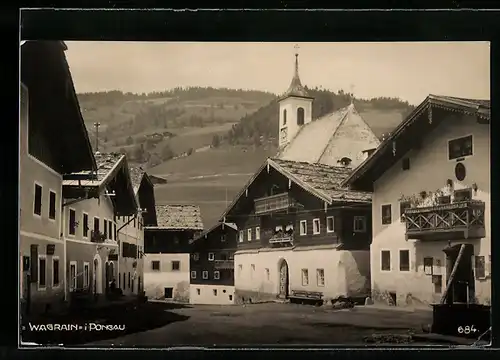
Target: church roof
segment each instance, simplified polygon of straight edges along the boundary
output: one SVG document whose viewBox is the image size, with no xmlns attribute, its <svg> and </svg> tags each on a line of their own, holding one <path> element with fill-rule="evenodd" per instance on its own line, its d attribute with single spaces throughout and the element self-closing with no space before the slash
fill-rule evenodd
<svg viewBox="0 0 500 360">
<path fill-rule="evenodd" d="M 293 139 L 282 149 L 278 155 L 278 159 L 302 162 L 316 163 L 333 166 L 337 166 L 341 158 L 346 157 L 352 160 L 353 165 L 362 162 L 363 158 L 362 151 L 378 147 L 380 142 L 355 108 L 353 104 L 347 107 L 333 112 L 323 116 L 302 126 Z"/>
<path fill-rule="evenodd" d="M 298 54 L 295 54 L 296 59 L 295 60 L 295 71 L 290 85 L 287 91 L 281 96 L 280 100 L 282 100 L 289 97 L 296 97 L 307 98 L 312 99 L 312 98 L 308 93 L 304 86 L 302 84 L 299 76 L 298 67 Z"/>
</svg>

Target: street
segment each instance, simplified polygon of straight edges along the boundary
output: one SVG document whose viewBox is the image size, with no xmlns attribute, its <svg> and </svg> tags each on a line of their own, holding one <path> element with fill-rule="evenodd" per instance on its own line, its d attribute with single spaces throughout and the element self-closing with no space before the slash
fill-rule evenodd
<svg viewBox="0 0 500 360">
<path fill-rule="evenodd" d="M 165 310 L 186 317 L 186 320 L 173 322 L 165 326 L 148 331 L 135 333 L 113 339 L 91 343 L 87 345 L 114 346 L 145 346 L 152 347 L 234 345 L 238 344 L 259 345 L 339 344 L 364 345 L 369 343 L 374 334 L 393 338 L 391 342 L 403 344 L 408 341 L 396 341 L 394 338 L 408 338 L 409 332 L 422 333 L 422 327 L 432 322 L 432 312 L 423 310 L 407 311 L 361 306 L 346 310 L 334 310 L 330 308 L 291 304 L 266 303 L 260 304 L 220 306 L 212 305 L 179 305 L 178 308 Z"/>
</svg>

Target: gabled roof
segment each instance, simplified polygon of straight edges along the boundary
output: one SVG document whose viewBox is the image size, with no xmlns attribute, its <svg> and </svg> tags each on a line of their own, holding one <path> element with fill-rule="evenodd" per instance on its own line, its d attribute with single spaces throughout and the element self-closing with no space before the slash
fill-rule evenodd
<svg viewBox="0 0 500 360">
<path fill-rule="evenodd" d="M 70 186 L 101 187 L 106 184 L 115 176 L 118 171 L 124 164 L 126 160 L 126 156 L 119 153 L 102 153 L 98 152 L 94 154 L 97 166 L 97 172 L 87 171 L 83 171 L 64 175 L 63 186 Z"/>
<path fill-rule="evenodd" d="M 377 149 L 344 180 L 343 185 L 366 189 L 370 188 L 369 184 L 373 184 L 378 178 L 398 160 L 413 146 L 416 146 L 421 140 L 425 136 L 437 126 L 439 119 L 429 121 L 429 109 L 441 109 L 451 112 L 456 112 L 469 115 L 476 116 L 479 122 L 489 123 L 491 118 L 490 104 L 490 100 L 480 100 L 434 95 L 431 94 L 405 119 L 402 122 Z M 393 154 L 393 147 L 396 143 L 397 151 Z M 364 186 L 359 186 L 360 182 L 366 180 Z"/>
<path fill-rule="evenodd" d="M 135 193 L 137 194 L 144 178 L 147 181 L 154 187 L 154 184 L 152 183 L 150 178 L 146 171 L 141 167 L 137 167 L 129 167 L 129 169 L 131 180 L 134 190 Z"/>
<path fill-rule="evenodd" d="M 233 200 L 221 217 L 221 222 L 225 217 L 236 204 L 240 198 L 252 184 L 261 172 L 268 168 L 272 168 L 309 193 L 331 205 L 336 202 L 345 203 L 371 203 L 371 193 L 359 191 L 353 191 L 341 185 L 352 170 L 349 168 L 338 166 L 332 166 L 320 164 L 313 164 L 305 162 L 290 161 L 281 159 L 269 158 L 252 177 L 246 185 Z"/>
<path fill-rule="evenodd" d="M 279 153 L 278 158 L 285 160 L 289 160 L 337 166 L 340 160 L 345 157 L 350 158 L 354 167 L 363 161 L 363 151 L 369 149 L 378 147 L 380 143 L 379 139 L 375 135 L 356 110 L 353 104 L 323 116 L 302 126 L 295 136 Z"/>
<path fill-rule="evenodd" d="M 203 225 L 200 208 L 194 205 L 156 205 L 157 226 L 153 226 L 145 227 L 145 229 L 158 230 L 196 230 L 203 231 Z"/>
<path fill-rule="evenodd" d="M 237 226 L 233 223 L 229 223 L 219 222 L 217 223 L 207 230 L 201 233 L 197 236 L 194 238 L 192 242 L 194 242 L 206 237 L 209 234 L 217 229 L 222 227 L 224 226 L 228 228 L 232 229 L 235 231 L 237 231 Z"/>
</svg>

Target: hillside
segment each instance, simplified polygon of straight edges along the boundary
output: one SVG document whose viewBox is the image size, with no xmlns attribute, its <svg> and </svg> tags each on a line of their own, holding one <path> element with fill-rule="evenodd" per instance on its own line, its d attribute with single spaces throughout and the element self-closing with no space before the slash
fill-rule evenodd
<svg viewBox="0 0 500 360">
<path fill-rule="evenodd" d="M 216 222 L 223 211 L 267 157 L 276 154 L 279 106 L 275 95 L 257 91 L 203 88 L 189 88 L 146 94 L 134 94 L 115 91 L 103 93 L 80 94 L 79 99 L 86 124 L 94 144 L 96 139 L 93 123 L 99 121 L 99 149 L 105 151 L 118 151 L 127 153 L 131 162 L 139 162 L 146 165 L 150 173 L 166 177 L 169 184 L 155 186 L 157 204 L 168 203 L 186 203 L 200 205 L 205 226 L 210 226 Z M 364 119 L 379 138 L 392 131 L 413 108 L 408 103 L 392 98 L 355 99 L 354 104 Z M 342 91 L 335 93 L 326 90 L 308 89 L 315 100 L 313 104 L 313 119 L 346 106 L 350 103 L 351 95 Z"/>
</svg>

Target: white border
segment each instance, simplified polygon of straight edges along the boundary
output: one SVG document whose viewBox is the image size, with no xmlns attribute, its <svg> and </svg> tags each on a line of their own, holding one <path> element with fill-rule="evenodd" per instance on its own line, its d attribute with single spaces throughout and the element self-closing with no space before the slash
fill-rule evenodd
<svg viewBox="0 0 500 360">
<path fill-rule="evenodd" d="M 68 221 L 67 226 L 68 224 L 67 233 L 68 237 L 71 238 L 75 238 L 76 236 L 77 228 L 76 224 L 77 220 L 77 216 L 76 209 L 74 208 L 69 207 L 68 210 Z M 75 222 L 75 233 L 73 234 L 70 233 L 70 224 L 71 218 L 70 213 L 71 215 L 71 210 L 73 210 L 75 214 L 75 218 L 74 216 Z"/>
<path fill-rule="evenodd" d="M 248 228 L 250 229 L 247 229 L 247 241 L 250 242 L 252 241 L 252 228 Z"/>
<path fill-rule="evenodd" d="M 75 290 L 77 287 L 77 282 L 78 272 L 77 261 L 70 261 L 69 264 L 69 278 L 68 287 L 70 291 Z M 74 265 L 75 267 L 75 278 L 73 279 L 71 279 L 71 266 Z"/>
<path fill-rule="evenodd" d="M 208 275 L 208 271 L 204 270 L 202 272 L 202 279 L 204 280 L 208 280 L 209 276 Z"/>
<path fill-rule="evenodd" d="M 380 253 L 380 264 L 379 271 L 385 273 L 387 273 L 392 272 L 393 268 L 392 261 L 393 260 L 392 253 L 391 249 L 381 248 L 379 249 Z M 388 251 L 390 256 L 390 269 L 388 270 L 383 270 L 382 267 L 383 263 L 382 258 L 382 254 L 384 251 Z"/>
<path fill-rule="evenodd" d="M 255 229 L 255 240 L 260 240 L 260 226 L 257 226 Z"/>
<path fill-rule="evenodd" d="M 51 284 L 52 288 L 59 288 L 61 284 L 61 278 L 59 275 L 59 282 L 58 284 L 54 284 L 54 262 L 57 260 L 59 262 L 59 266 L 58 270 L 60 274 L 61 266 L 61 262 L 59 256 L 52 256 L 52 271 L 51 275 L 52 279 L 51 280 Z"/>
<path fill-rule="evenodd" d="M 245 231 L 241 230 L 240 229 L 239 234 L 238 242 L 242 243 L 244 240 L 244 232 Z"/>
<path fill-rule="evenodd" d="M 82 211 L 82 238 L 87 239 L 91 238 L 90 237 L 90 233 L 91 229 L 89 225 L 90 225 L 89 222 L 90 218 L 88 212 L 86 212 Z M 86 214 L 87 216 L 87 234 L 85 237 L 85 232 L 84 234 L 85 228 L 85 223 L 84 218 Z"/>
<path fill-rule="evenodd" d="M 171 271 L 173 272 L 177 272 L 179 271 L 180 273 L 181 269 L 181 261 L 179 260 L 171 260 Z M 173 266 L 175 262 L 179 263 L 179 269 L 177 270 L 175 270 L 174 271 Z"/>
<path fill-rule="evenodd" d="M 327 216 L 326 219 L 326 232 L 329 233 L 334 233 L 335 231 L 335 216 Z M 332 219 L 332 223 L 333 227 L 331 230 L 329 230 L 328 225 L 329 218 L 330 219 Z"/>
<path fill-rule="evenodd" d="M 301 271 L 301 278 L 302 286 L 308 286 L 309 284 L 309 273 L 307 268 L 302 268 Z M 307 274 L 307 283 L 304 283 L 304 274 Z"/>
<path fill-rule="evenodd" d="M 39 254 L 38 257 L 38 264 L 37 285 L 37 289 L 40 291 L 44 291 L 47 289 L 47 285 L 48 281 L 47 276 L 48 272 L 47 271 L 48 266 L 47 259 L 47 255 L 45 254 Z M 42 259 L 46 260 L 45 261 L 45 284 L 44 286 L 40 286 L 40 268 L 41 270 L 40 261 Z"/>
<path fill-rule="evenodd" d="M 197 275 L 197 271 L 193 270 L 190 272 L 190 278 L 192 279 L 196 279 Z"/>
<path fill-rule="evenodd" d="M 325 273 L 324 268 L 317 268 L 316 270 L 317 286 L 320 287 L 325 287 L 326 280 L 325 279 Z M 323 284 L 320 284 L 320 281 L 319 270 L 322 270 L 323 272 Z"/>
<path fill-rule="evenodd" d="M 88 289 L 90 285 L 91 276 L 90 275 L 90 263 L 88 262 L 83 262 L 83 287 L 84 289 Z M 88 280 L 86 277 L 85 270 L 86 266 L 88 269 Z"/>
<path fill-rule="evenodd" d="M 214 261 L 215 259 L 215 253 L 211 252 L 209 252 L 208 255 L 208 261 Z"/>
<path fill-rule="evenodd" d="M 220 271 L 216 270 L 215 272 L 214 270 L 214 274 L 213 277 L 214 275 L 214 280 L 220 280 Z"/>
<path fill-rule="evenodd" d="M 392 203 L 384 203 L 380 205 L 380 222 L 381 226 L 390 226 L 393 222 L 393 212 Z M 383 207 L 385 206 L 390 206 L 391 214 L 391 222 L 387 224 L 384 224 L 383 221 Z"/>
<path fill-rule="evenodd" d="M 161 272 L 161 261 L 159 260 L 151 260 L 151 267 L 152 271 L 157 272 Z M 155 262 L 158 262 L 159 263 L 159 267 L 158 269 L 154 269 L 153 267 L 153 263 Z"/>
<path fill-rule="evenodd" d="M 448 138 L 446 142 L 447 146 L 447 161 L 450 162 L 457 162 L 462 161 L 458 159 L 461 159 L 465 160 L 466 159 L 474 156 L 475 149 L 474 146 L 474 136 L 472 133 L 466 135 L 460 136 L 453 138 Z M 452 159 L 449 158 L 450 154 L 449 149 L 449 143 L 452 141 L 457 140 L 471 136 L 472 138 L 472 153 L 471 155 L 463 156 L 458 158 Z"/>
<path fill-rule="evenodd" d="M 399 248 L 398 251 L 398 271 L 403 273 L 407 273 L 411 272 L 411 253 L 410 249 L 406 248 Z M 401 270 L 401 251 L 408 251 L 408 270 Z"/>
<path fill-rule="evenodd" d="M 314 218 L 313 221 L 313 235 L 317 235 L 321 234 L 321 223 L 319 218 Z M 315 226 L 316 221 L 318 224 L 318 231 L 316 231 Z"/>
</svg>

